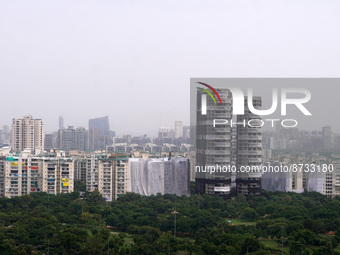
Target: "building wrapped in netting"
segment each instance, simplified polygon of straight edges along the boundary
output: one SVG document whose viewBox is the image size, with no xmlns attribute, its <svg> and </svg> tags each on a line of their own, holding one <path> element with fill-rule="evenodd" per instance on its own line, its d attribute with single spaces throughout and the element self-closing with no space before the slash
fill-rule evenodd
<svg viewBox="0 0 340 255">
<path fill-rule="evenodd" d="M 129 158 L 129 174 L 130 178 L 129 183 L 129 191 L 132 192 L 147 196 L 159 193 L 164 194 L 175 194 L 179 196 L 185 195 L 189 196 L 190 192 L 189 175 L 190 170 L 188 158 L 176 157 L 171 159 L 163 158 Z"/>
</svg>

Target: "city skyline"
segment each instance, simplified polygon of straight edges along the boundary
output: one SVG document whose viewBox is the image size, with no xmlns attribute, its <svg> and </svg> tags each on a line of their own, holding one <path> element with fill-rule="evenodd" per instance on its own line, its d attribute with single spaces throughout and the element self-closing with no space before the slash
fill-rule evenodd
<svg viewBox="0 0 340 255">
<path fill-rule="evenodd" d="M 153 131 L 150 132 L 153 134 L 146 133 L 142 133 L 138 132 L 134 134 L 135 133 L 124 133 L 116 134 L 115 138 L 116 137 L 120 137 L 128 135 L 129 136 L 137 137 L 146 135 L 149 137 L 153 138 L 157 138 L 159 135 L 159 130 L 164 128 L 174 132 L 174 136 L 176 137 L 176 123 L 178 122 L 182 122 L 182 127 L 184 132 L 184 129 L 190 129 L 190 124 L 186 124 L 186 123 L 182 121 L 176 120 L 172 125 L 168 126 L 163 126 L 155 127 Z M 308 129 L 305 129 L 298 126 L 291 129 L 297 130 L 303 132 L 322 132 L 323 128 L 326 127 L 330 127 L 332 128 L 331 132 L 335 135 L 339 135 L 340 133 L 340 132 L 334 130 L 332 126 L 331 125 L 323 124 L 325 125 L 320 124 L 320 126 L 316 126 L 312 128 Z M 46 127 L 45 130 L 45 135 L 52 134 L 57 134 L 59 130 L 61 130 L 69 128 L 74 129 L 82 129 L 89 130 L 89 129 L 88 125 L 82 126 L 78 126 L 74 125 L 73 126 L 71 122 L 70 125 L 66 125 L 62 128 L 64 129 L 59 129 L 60 125 L 58 123 L 58 128 L 55 129 L 51 131 L 46 131 Z M 0 126 L 0 130 L 2 130 L 6 127 L 5 133 L 7 132 L 9 136 L 10 134 L 12 122 L 12 121 L 17 118 L 12 118 L 11 123 Z M 275 126 L 274 129 L 264 129 L 265 132 L 275 132 Z M 30 115 L 23 115 L 22 117 L 28 116 L 32 116 Z M 186 136 L 184 133 L 182 134 L 184 138 Z M 110 131 L 117 132 L 114 130 L 110 129 Z M 45 127 L 44 121 L 43 119 L 42 121 Z M 20 116 L 17 117 L 19 118 L 21 117 Z M 287 128 L 287 130 L 289 129 L 291 128 Z M 235 127 L 237 126 L 236 124 Z"/>
<path fill-rule="evenodd" d="M 126 133 L 122 131 L 117 134 L 117 136 L 127 135 L 138 136 L 147 134 L 149 136 L 153 137 L 157 137 L 158 133 L 158 129 L 163 127 L 170 128 L 175 130 L 177 126 L 175 126 L 178 121 L 183 123 L 183 127 L 188 126 L 189 126 L 189 119 L 185 122 L 181 120 L 176 120 L 172 123 L 166 122 L 170 125 L 169 126 L 163 125 L 156 127 L 150 129 L 149 132 L 144 132 L 136 130 L 134 132 Z M 63 128 L 65 129 L 69 127 L 76 128 L 84 128 L 89 131 L 89 127 L 88 123 L 90 119 L 87 119 L 81 122 L 86 124 L 84 125 L 73 125 L 75 124 L 71 121 L 69 122 L 63 118 Z M 60 121 L 60 117 L 59 115 L 55 117 L 58 118 L 58 121 L 55 128 L 50 128 L 48 131 L 47 129 L 43 118 L 42 120 L 45 126 L 45 134 L 51 134 L 60 130 L 60 126 L 59 121 Z M 5 126 L 9 127 L 10 130 L 11 128 L 11 124 L 13 120 L 14 119 L 19 118 L 23 116 L 33 116 L 30 114 L 24 114 L 24 115 L 11 118 L 10 122 L 2 125 L 0 125 L 0 130 Z M 117 131 L 113 128 L 115 127 L 110 127 L 110 131 L 113 131 L 117 133 Z M 98 118 L 102 118 L 97 116 L 92 118 L 93 119 Z M 42 118 L 37 118 L 40 119 Z"/>
<path fill-rule="evenodd" d="M 187 254 L 281 254 L 340 255 L 340 122 L 338 117 L 340 86 L 340 16 L 340 0 L 303 0 L 297 1 L 275 0 L 177 0 L 119 1 L 57 0 L 0 1 L 0 77 L 2 110 L 0 116 L 0 254 L 112 254 Z"/>
</svg>

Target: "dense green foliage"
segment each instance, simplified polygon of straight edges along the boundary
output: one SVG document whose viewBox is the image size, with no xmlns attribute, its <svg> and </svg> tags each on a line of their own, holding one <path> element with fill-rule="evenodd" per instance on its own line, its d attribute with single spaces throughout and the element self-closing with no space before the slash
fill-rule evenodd
<svg viewBox="0 0 340 255">
<path fill-rule="evenodd" d="M 85 183 L 81 181 L 75 180 L 74 183 L 74 191 L 85 192 L 86 190 L 86 185 Z"/>
<path fill-rule="evenodd" d="M 45 193 L 37 193 L 12 199 L 0 198 L 0 254 L 31 254 L 33 250 L 37 254 L 202 254 L 281 254 L 282 243 L 285 254 L 339 254 L 340 232 L 340 198 L 330 199 L 318 193 L 272 193 L 263 191 L 262 197 L 246 197 L 239 195 L 225 202 L 222 198 L 205 195 L 194 195 L 190 197 L 176 197 L 168 194 L 145 197 L 132 193 L 128 193 L 112 203 L 106 203 L 99 192 L 86 193 L 84 199 L 81 199 L 78 192 L 49 196 Z M 176 203 L 176 237 L 174 237 L 175 199 Z M 335 235 L 326 235 L 330 231 L 335 231 Z M 231 223 L 226 222 L 230 219 Z"/>
</svg>

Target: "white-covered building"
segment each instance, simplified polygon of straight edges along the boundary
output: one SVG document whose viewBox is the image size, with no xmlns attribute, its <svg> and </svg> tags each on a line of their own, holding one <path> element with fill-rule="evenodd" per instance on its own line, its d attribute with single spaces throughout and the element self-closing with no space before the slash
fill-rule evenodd
<svg viewBox="0 0 340 255">
<path fill-rule="evenodd" d="M 156 193 L 167 194 L 176 194 L 179 196 L 190 194 L 190 183 L 189 185 L 190 177 L 189 162 L 188 158 L 176 157 L 171 159 L 163 158 L 129 158 L 129 191 L 148 196 L 158 194 Z"/>
</svg>

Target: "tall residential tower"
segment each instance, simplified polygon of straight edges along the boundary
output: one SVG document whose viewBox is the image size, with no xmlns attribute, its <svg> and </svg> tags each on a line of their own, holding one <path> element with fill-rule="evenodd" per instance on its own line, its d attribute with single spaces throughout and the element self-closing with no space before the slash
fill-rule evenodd
<svg viewBox="0 0 340 255">
<path fill-rule="evenodd" d="M 203 172 L 204 168 L 207 169 L 213 167 L 227 167 L 231 165 L 231 130 L 230 121 L 232 118 L 232 101 L 231 92 L 227 89 L 216 89 L 222 101 L 222 105 L 215 103 L 212 98 L 206 95 L 206 92 L 199 90 L 197 92 L 196 123 L 196 146 L 197 150 L 196 159 L 196 169 L 201 168 L 201 171 L 196 171 L 196 192 L 200 194 L 206 194 L 219 195 L 226 198 L 229 196 L 231 185 L 231 172 Z M 213 119 L 221 119 L 228 120 L 228 124 L 213 126 Z"/>
<path fill-rule="evenodd" d="M 237 125 L 236 148 L 236 169 L 237 167 L 236 182 L 237 192 L 246 195 L 252 193 L 256 195 L 260 195 L 261 185 L 261 174 L 260 167 L 262 163 L 262 146 L 261 117 L 251 112 L 248 107 L 248 99 L 245 97 L 244 104 L 244 115 L 237 115 Z M 261 97 L 252 97 L 252 103 L 255 109 L 259 109 L 262 104 Z M 253 170 L 250 172 L 242 172 L 242 167 L 246 167 Z"/>
<path fill-rule="evenodd" d="M 27 148 L 34 150 L 39 149 L 44 150 L 44 141 L 45 137 L 44 130 L 44 126 L 41 119 L 33 119 L 31 115 L 21 118 L 12 120 L 12 132 L 11 136 L 12 136 L 11 144 L 12 150 L 16 150 L 21 151 Z"/>
</svg>

